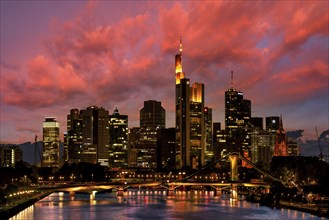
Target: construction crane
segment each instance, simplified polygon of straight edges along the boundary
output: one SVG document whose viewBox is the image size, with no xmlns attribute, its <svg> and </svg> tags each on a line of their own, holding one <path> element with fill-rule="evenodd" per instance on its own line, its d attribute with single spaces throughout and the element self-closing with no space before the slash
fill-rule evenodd
<svg viewBox="0 0 329 220">
<path fill-rule="evenodd" d="M 34 157 L 35 166 L 37 167 L 37 151 L 39 156 L 40 162 L 42 161 L 42 160 L 40 152 L 37 141 L 38 136 L 36 134 L 35 136 L 34 151 L 35 154 Z"/>
<path fill-rule="evenodd" d="M 319 159 L 322 160 L 323 160 L 323 156 L 322 149 L 320 144 L 320 140 L 318 134 L 317 127 L 315 127 L 315 131 L 317 136 L 318 145 L 319 149 Z"/>
</svg>

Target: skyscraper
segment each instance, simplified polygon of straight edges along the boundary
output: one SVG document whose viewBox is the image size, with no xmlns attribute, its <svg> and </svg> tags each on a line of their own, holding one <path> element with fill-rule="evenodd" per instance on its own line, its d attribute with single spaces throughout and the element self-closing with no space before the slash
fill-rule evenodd
<svg viewBox="0 0 329 220">
<path fill-rule="evenodd" d="M 232 79 L 231 88 L 225 92 L 225 128 L 227 133 L 227 137 L 226 142 L 227 142 L 228 152 L 238 152 L 242 155 L 248 158 L 251 154 L 250 149 L 250 139 L 248 133 L 250 130 L 251 105 L 251 101 L 243 98 L 243 92 L 237 90 L 233 88 L 233 71 L 231 74 Z"/>
<path fill-rule="evenodd" d="M 128 166 L 131 167 L 137 167 L 138 148 L 139 144 L 140 136 L 140 128 L 138 127 L 132 127 L 134 128 L 130 128 L 128 134 Z"/>
<path fill-rule="evenodd" d="M 175 80 L 176 84 L 175 95 L 176 120 L 176 162 L 178 168 L 186 167 L 191 165 L 190 160 L 190 122 L 189 118 L 190 114 L 190 83 L 189 79 L 185 78 L 185 75 L 183 71 L 182 64 L 182 37 L 180 40 L 180 46 L 179 53 L 175 57 Z"/>
<path fill-rule="evenodd" d="M 209 163 L 213 160 L 214 156 L 213 145 L 212 126 L 212 109 L 207 107 L 204 108 L 205 126 L 205 148 L 205 165 Z"/>
<path fill-rule="evenodd" d="M 192 169 L 197 169 L 199 165 L 204 166 L 205 146 L 206 142 L 205 135 L 205 127 L 204 104 L 204 84 L 200 83 L 194 83 L 190 88 L 190 113 L 189 117 L 190 125 L 190 154 L 192 159 L 191 164 Z"/>
<path fill-rule="evenodd" d="M 69 115 L 67 115 L 67 132 L 65 136 L 64 147 L 65 153 L 68 157 L 67 159 L 69 163 L 77 163 L 81 161 L 82 147 L 82 115 L 81 115 L 79 110 L 77 109 L 71 109 Z"/>
<path fill-rule="evenodd" d="M 164 169 L 168 169 L 169 170 L 175 169 L 176 165 L 175 160 L 175 132 L 176 134 L 175 128 L 162 128 L 157 131 L 157 170 L 160 171 Z"/>
<path fill-rule="evenodd" d="M 42 162 L 42 166 L 45 167 L 59 167 L 60 163 L 60 159 L 59 155 L 60 151 L 59 147 L 60 147 L 59 127 L 59 123 L 55 117 L 46 117 L 44 122 L 43 123 L 43 147 Z"/>
<path fill-rule="evenodd" d="M 128 165 L 128 115 L 121 115 L 119 112 L 118 108 L 115 108 L 113 114 L 109 116 L 109 135 L 110 139 L 109 144 L 109 166 L 112 168 L 116 168 L 127 167 Z"/>
<path fill-rule="evenodd" d="M 161 102 L 153 100 L 149 100 L 144 102 L 144 107 L 140 111 L 140 135 L 138 155 L 138 162 L 140 166 L 145 167 L 152 168 L 156 168 L 157 164 L 156 158 L 157 138 L 157 130 L 161 128 L 165 128 L 165 109 L 161 106 Z"/>
<path fill-rule="evenodd" d="M 82 118 L 82 144 L 83 142 L 82 148 L 81 161 L 84 162 L 94 163 L 94 164 L 98 163 L 103 166 L 109 166 L 109 157 L 108 153 L 109 147 L 109 112 L 101 107 L 91 106 L 84 110 L 81 110 Z"/>
</svg>

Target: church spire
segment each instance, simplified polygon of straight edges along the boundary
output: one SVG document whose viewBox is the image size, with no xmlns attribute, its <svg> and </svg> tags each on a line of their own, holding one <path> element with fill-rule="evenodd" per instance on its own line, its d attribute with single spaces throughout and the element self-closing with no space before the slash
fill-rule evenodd
<svg viewBox="0 0 329 220">
<path fill-rule="evenodd" d="M 279 130 L 283 130 L 283 125 L 282 114 L 280 114 L 279 126 Z"/>
</svg>

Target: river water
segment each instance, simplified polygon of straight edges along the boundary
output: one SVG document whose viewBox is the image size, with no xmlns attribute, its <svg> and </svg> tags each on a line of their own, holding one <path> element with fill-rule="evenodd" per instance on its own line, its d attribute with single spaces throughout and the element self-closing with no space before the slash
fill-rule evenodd
<svg viewBox="0 0 329 220">
<path fill-rule="evenodd" d="M 126 191 L 123 197 L 117 197 L 115 192 L 110 193 L 98 194 L 94 196 L 87 194 L 76 194 L 72 196 L 68 193 L 54 193 L 36 203 L 12 218 L 16 220 L 20 219 L 25 220 L 31 219 L 42 220 L 64 220 L 68 219 L 77 220 L 116 219 L 120 220 L 143 219 L 157 219 L 155 220 L 170 219 L 178 220 L 180 219 L 197 220 L 220 219 L 226 220 L 243 219 L 266 219 L 264 220 L 277 219 L 283 220 L 290 219 L 322 219 L 311 214 L 285 209 L 274 209 L 245 201 L 232 202 L 225 194 L 216 198 L 212 192 L 195 191 L 185 192 L 178 191 L 174 197 L 168 197 L 165 191 L 159 190 L 153 190 L 149 191 Z"/>
</svg>

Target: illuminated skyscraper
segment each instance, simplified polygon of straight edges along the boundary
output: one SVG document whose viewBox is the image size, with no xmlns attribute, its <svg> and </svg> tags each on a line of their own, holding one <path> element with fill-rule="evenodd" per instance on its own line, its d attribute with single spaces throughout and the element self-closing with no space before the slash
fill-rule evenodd
<svg viewBox="0 0 329 220">
<path fill-rule="evenodd" d="M 118 109 L 116 107 L 113 113 L 113 114 L 109 116 L 109 134 L 110 138 L 109 145 L 109 166 L 112 168 L 116 168 L 127 167 L 128 165 L 128 115 L 122 115 L 120 114 Z"/>
<path fill-rule="evenodd" d="M 43 147 L 42 162 L 42 166 L 45 167 L 59 167 L 60 163 L 60 159 L 59 155 L 60 151 L 59 147 L 60 147 L 59 127 L 59 123 L 55 117 L 46 117 L 44 122 L 43 123 Z"/>
<path fill-rule="evenodd" d="M 176 123 L 176 162 L 178 168 L 186 167 L 191 165 L 190 160 L 190 122 L 189 118 L 190 114 L 190 83 L 189 79 L 185 78 L 185 75 L 183 71 L 182 64 L 182 37 L 180 40 L 180 48 L 179 53 L 175 57 L 175 78 L 176 86 L 175 93 Z"/>
<path fill-rule="evenodd" d="M 233 71 L 232 73 L 232 84 L 230 89 L 225 92 L 225 128 L 227 133 L 227 137 L 226 142 L 227 142 L 228 152 L 240 152 L 244 156 L 248 158 L 251 154 L 250 149 L 250 138 L 247 133 L 250 132 L 251 103 L 251 101 L 243 98 L 243 92 L 237 90 L 233 88 Z"/>
<path fill-rule="evenodd" d="M 82 118 L 82 143 L 83 143 L 82 147 L 81 162 L 87 162 L 96 164 L 98 163 L 103 166 L 109 166 L 109 156 L 108 152 L 109 148 L 109 112 L 101 107 L 99 108 L 95 106 L 91 106 L 84 110 L 81 110 Z"/>
<path fill-rule="evenodd" d="M 205 127 L 204 104 L 204 84 L 200 83 L 194 83 L 190 88 L 190 115 L 189 119 L 190 123 L 190 147 L 191 165 L 192 169 L 197 169 L 199 165 L 204 166 L 205 146 L 206 142 L 205 135 Z"/>
<path fill-rule="evenodd" d="M 161 102 L 153 100 L 149 100 L 144 102 L 144 107 L 140 111 L 140 136 L 138 154 L 138 162 L 139 166 L 143 167 L 152 168 L 156 168 L 157 166 L 156 156 L 157 148 L 157 130 L 165 127 L 165 109 L 161 106 Z"/>
</svg>

